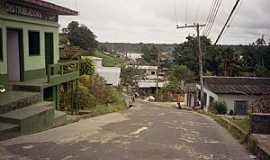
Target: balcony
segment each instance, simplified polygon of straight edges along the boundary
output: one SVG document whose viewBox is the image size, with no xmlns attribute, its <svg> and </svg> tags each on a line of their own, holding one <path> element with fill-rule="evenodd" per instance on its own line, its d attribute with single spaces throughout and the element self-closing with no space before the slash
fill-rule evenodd
<svg viewBox="0 0 270 160">
<path fill-rule="evenodd" d="M 21 82 L 10 82 L 9 85 L 11 85 L 13 89 L 17 90 L 34 91 L 40 91 L 46 88 L 50 87 L 74 80 L 79 79 L 80 75 L 80 62 L 78 61 L 71 61 L 67 62 L 54 64 L 52 64 L 48 66 L 47 75 L 38 79 L 34 79 Z"/>
<path fill-rule="evenodd" d="M 80 73 L 80 62 L 78 61 L 70 61 L 68 62 L 60 63 L 56 64 L 52 64 L 48 66 L 47 81 L 47 83 L 51 85 L 55 85 L 70 81 L 74 80 L 79 79 Z"/>
</svg>

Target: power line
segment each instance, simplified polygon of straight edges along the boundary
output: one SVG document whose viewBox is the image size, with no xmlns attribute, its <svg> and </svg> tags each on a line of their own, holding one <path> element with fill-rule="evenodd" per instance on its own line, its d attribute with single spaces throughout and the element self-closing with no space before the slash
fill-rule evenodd
<svg viewBox="0 0 270 160">
<path fill-rule="evenodd" d="M 237 9 L 233 15 L 225 30 L 223 34 L 225 34 L 230 27 L 231 27 L 232 23 L 234 20 L 236 16 L 239 12 L 242 5 L 243 5 L 243 1 L 240 1 L 239 7 L 237 7 Z"/>
<path fill-rule="evenodd" d="M 208 16 L 207 15 L 206 25 L 207 25 L 205 29 L 203 31 L 204 35 L 205 34 L 210 22 L 210 20 L 213 14 L 214 9 L 216 6 L 217 0 L 213 0 L 211 6 L 210 5 L 210 10 Z"/>
<path fill-rule="evenodd" d="M 225 30 L 227 26 L 230 21 L 230 20 L 232 17 L 234 13 L 234 12 L 236 9 L 240 1 L 241 0 L 237 0 L 228 18 L 220 33 L 218 36 L 217 40 L 215 42 L 215 46 L 217 44 L 221 37 L 224 32 L 224 30 Z"/>
<path fill-rule="evenodd" d="M 205 35 L 208 36 L 210 35 L 208 34 L 210 34 L 215 21 L 217 15 L 221 6 L 222 2 L 222 0 L 217 0 L 216 2 L 215 0 L 214 7 L 212 13 L 210 12 L 211 15 L 208 17 L 210 17 L 208 23 L 208 25 L 205 31 L 204 32 Z"/>
<path fill-rule="evenodd" d="M 209 35 L 210 34 L 215 21 L 217 15 L 219 11 L 220 7 L 222 3 L 222 0 L 219 0 L 217 6 L 217 7 L 214 13 L 212 18 L 211 25 L 210 25 L 207 33 L 206 34 L 208 37 Z"/>
</svg>

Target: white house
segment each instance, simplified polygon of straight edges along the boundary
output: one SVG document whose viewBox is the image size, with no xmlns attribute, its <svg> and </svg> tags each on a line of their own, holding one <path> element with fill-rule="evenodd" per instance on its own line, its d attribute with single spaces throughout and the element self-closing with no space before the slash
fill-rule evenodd
<svg viewBox="0 0 270 160">
<path fill-rule="evenodd" d="M 90 56 L 82 56 L 82 59 L 87 59 L 87 58 L 92 60 L 92 62 L 95 67 L 95 72 L 105 80 L 107 85 L 118 86 L 120 85 L 120 80 L 121 68 L 117 67 L 103 67 L 102 62 L 102 58 Z"/>
<path fill-rule="evenodd" d="M 142 58 L 143 54 L 144 53 L 127 53 L 126 56 L 128 59 L 135 61 Z"/>
<path fill-rule="evenodd" d="M 149 80 L 156 80 L 158 78 L 159 80 L 163 80 L 164 78 L 164 76 L 157 76 L 158 70 L 158 66 L 153 66 L 137 65 L 129 65 L 129 67 L 133 67 L 137 69 L 142 71 L 144 75 L 144 79 Z"/>
<path fill-rule="evenodd" d="M 120 85 L 120 80 L 121 68 L 117 67 L 99 67 L 101 68 L 96 68 L 96 72 L 100 75 L 99 76 L 103 77 L 106 82 L 107 85 L 118 86 Z"/>
<path fill-rule="evenodd" d="M 157 81 L 155 80 L 139 80 L 137 83 L 140 93 L 145 95 L 154 94 L 156 90 L 157 86 Z M 159 89 L 164 87 L 169 83 L 166 81 L 162 82 L 158 82 L 158 87 Z"/>
<path fill-rule="evenodd" d="M 234 114 L 241 115 L 247 114 L 248 110 L 248 106 L 261 96 L 265 94 L 269 94 L 270 92 L 270 78 L 248 77 L 204 77 L 204 98 L 206 107 L 208 108 L 212 101 L 224 101 L 226 104 L 228 108 L 228 112 L 233 111 Z M 196 86 L 200 89 L 200 85 Z"/>
</svg>

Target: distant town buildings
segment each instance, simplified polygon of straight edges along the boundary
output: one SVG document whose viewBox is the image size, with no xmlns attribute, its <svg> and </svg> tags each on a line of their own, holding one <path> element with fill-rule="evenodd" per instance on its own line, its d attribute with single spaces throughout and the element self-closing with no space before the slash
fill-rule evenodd
<svg viewBox="0 0 270 160">
<path fill-rule="evenodd" d="M 144 53 L 126 53 L 126 57 L 131 60 L 135 61 L 142 58 L 143 54 Z"/>
</svg>

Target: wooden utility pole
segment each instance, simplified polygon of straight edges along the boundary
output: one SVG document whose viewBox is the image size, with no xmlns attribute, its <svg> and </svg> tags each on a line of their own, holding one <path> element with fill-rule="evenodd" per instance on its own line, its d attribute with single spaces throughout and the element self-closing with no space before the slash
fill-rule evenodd
<svg viewBox="0 0 270 160">
<path fill-rule="evenodd" d="M 156 100 L 158 98 L 159 94 L 159 75 L 160 61 L 160 51 L 158 50 L 157 64 L 157 73 L 156 71 L 157 76 L 156 79 L 157 77 L 156 82 Z"/>
<path fill-rule="evenodd" d="M 205 27 L 206 25 L 204 24 L 200 25 L 199 23 L 195 23 L 192 25 L 187 25 L 187 24 L 183 26 L 178 26 L 177 24 L 177 29 L 192 28 L 196 28 L 198 44 L 198 50 L 199 66 L 200 82 L 201 89 L 200 96 L 200 104 L 202 110 L 204 107 L 204 94 L 203 77 L 203 56 L 201 47 L 200 34 L 200 29 L 201 27 Z"/>
</svg>

